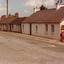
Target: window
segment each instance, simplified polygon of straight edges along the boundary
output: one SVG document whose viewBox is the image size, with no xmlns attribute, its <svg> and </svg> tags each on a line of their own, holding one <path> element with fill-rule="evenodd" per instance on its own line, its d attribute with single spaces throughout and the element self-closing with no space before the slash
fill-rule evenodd
<svg viewBox="0 0 64 64">
<path fill-rule="evenodd" d="M 38 30 L 38 26 L 36 24 L 36 34 Z"/>
<path fill-rule="evenodd" d="M 54 32 L 54 25 L 51 25 L 51 32 Z"/>
<path fill-rule="evenodd" d="M 46 23 L 45 27 L 47 33 L 48 31 L 48 25 Z"/>
</svg>

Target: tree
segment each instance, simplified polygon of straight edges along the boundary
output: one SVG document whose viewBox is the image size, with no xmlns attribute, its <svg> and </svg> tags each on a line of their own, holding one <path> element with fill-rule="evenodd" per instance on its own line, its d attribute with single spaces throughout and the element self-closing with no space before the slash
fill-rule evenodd
<svg viewBox="0 0 64 64">
<path fill-rule="evenodd" d="M 43 10 L 48 9 L 43 5 L 41 5 L 40 8 L 40 10 Z"/>
</svg>

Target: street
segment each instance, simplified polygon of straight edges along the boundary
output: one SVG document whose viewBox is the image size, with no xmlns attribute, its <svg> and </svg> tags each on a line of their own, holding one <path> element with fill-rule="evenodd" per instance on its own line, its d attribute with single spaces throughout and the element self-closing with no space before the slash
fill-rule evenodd
<svg viewBox="0 0 64 64">
<path fill-rule="evenodd" d="M 57 44 L 50 42 L 52 43 L 48 43 L 40 41 L 30 39 L 22 37 L 21 37 L 14 35 L 12 34 L 14 33 L 8 34 L 4 32 L 0 32 L 0 64 L 64 64 L 64 45 L 61 45 Z"/>
</svg>

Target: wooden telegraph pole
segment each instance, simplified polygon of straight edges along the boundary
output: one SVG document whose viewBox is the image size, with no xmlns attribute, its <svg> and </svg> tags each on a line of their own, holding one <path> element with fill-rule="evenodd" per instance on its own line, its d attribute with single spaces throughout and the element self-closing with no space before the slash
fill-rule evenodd
<svg viewBox="0 0 64 64">
<path fill-rule="evenodd" d="M 7 1 L 7 19 L 8 17 L 8 0 Z M 8 30 L 8 19 L 7 21 L 7 32 Z"/>
<path fill-rule="evenodd" d="M 8 17 L 8 0 L 7 1 L 7 19 Z"/>
</svg>

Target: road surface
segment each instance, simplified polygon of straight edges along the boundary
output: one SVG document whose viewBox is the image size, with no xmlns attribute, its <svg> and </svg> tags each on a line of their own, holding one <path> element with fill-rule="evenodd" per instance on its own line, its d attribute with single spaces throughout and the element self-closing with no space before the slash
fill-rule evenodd
<svg viewBox="0 0 64 64">
<path fill-rule="evenodd" d="M 12 33 L 13 34 L 9 34 L 2 32 L 0 32 L 0 64 L 64 64 L 64 45 L 61 45 L 50 42 L 52 43 L 48 43 L 34 40 L 21 37 L 17 36 Z"/>
</svg>

